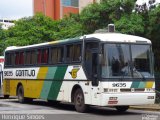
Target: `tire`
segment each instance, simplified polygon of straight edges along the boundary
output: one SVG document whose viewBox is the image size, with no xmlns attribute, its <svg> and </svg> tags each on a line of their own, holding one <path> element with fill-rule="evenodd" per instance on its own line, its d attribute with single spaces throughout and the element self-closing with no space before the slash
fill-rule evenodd
<svg viewBox="0 0 160 120">
<path fill-rule="evenodd" d="M 25 101 L 24 94 L 24 90 L 22 85 L 18 87 L 18 88 L 17 94 L 18 100 L 20 103 L 24 103 Z"/>
<path fill-rule="evenodd" d="M 81 89 L 77 89 L 74 94 L 74 103 L 76 111 L 82 113 L 86 112 L 87 108 L 87 105 L 85 105 L 84 96 L 84 95 Z"/>
<path fill-rule="evenodd" d="M 129 106 L 116 106 L 117 111 L 120 112 L 124 112 L 128 110 L 129 108 Z"/>
<path fill-rule="evenodd" d="M 9 99 L 9 95 L 4 95 L 4 99 Z"/>
</svg>

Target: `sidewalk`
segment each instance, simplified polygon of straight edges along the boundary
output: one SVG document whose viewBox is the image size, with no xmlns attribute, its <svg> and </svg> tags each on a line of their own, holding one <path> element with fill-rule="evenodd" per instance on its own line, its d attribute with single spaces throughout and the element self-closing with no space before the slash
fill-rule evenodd
<svg viewBox="0 0 160 120">
<path fill-rule="evenodd" d="M 160 104 L 154 104 L 150 105 L 146 105 L 134 106 L 130 106 L 130 109 L 134 109 L 145 110 L 158 111 L 160 111 Z"/>
</svg>

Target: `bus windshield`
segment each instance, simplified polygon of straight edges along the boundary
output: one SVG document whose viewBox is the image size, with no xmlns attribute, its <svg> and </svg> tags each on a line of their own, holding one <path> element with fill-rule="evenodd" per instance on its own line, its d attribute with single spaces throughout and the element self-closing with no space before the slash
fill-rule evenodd
<svg viewBox="0 0 160 120">
<path fill-rule="evenodd" d="M 136 78 L 151 78 L 153 77 L 152 70 L 151 54 L 151 47 L 150 45 L 146 45 L 128 44 L 104 44 L 103 46 L 103 50 L 102 69 L 102 75 L 101 73 L 102 78 L 113 78 L 117 77 Z"/>
</svg>

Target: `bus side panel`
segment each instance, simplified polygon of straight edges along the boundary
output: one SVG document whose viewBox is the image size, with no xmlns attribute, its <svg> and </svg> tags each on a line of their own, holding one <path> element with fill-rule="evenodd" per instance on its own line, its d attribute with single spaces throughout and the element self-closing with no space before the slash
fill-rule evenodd
<svg viewBox="0 0 160 120">
<path fill-rule="evenodd" d="M 25 95 L 25 97 L 36 98 L 40 98 L 40 95 L 43 87 L 44 81 L 46 77 L 46 75 L 48 71 L 48 67 L 41 67 L 39 70 L 37 78 L 37 80 L 27 80 L 27 82 L 25 86 L 25 92 L 26 90 Z"/>
<path fill-rule="evenodd" d="M 59 94 L 58 95 L 57 100 L 62 101 L 60 100 L 67 102 L 71 102 L 71 97 L 72 97 L 75 95 L 71 96 L 73 88 L 76 84 L 77 87 L 77 85 L 82 89 L 85 99 L 85 103 L 87 104 L 91 104 L 91 96 L 90 92 L 91 88 L 91 82 L 87 80 L 86 76 L 83 69 L 81 65 L 71 65 L 73 66 L 68 66 L 68 67 L 65 74 L 64 79 L 64 81 L 62 83 Z M 75 92 L 74 90 L 73 92 Z"/>
<path fill-rule="evenodd" d="M 46 78 L 44 82 L 40 97 L 42 99 L 47 99 L 50 91 L 51 86 L 53 82 L 54 77 L 57 69 L 57 67 L 49 67 L 48 70 L 48 74 L 47 72 Z"/>
<path fill-rule="evenodd" d="M 22 84 L 22 85 L 24 89 L 24 97 L 35 98 L 40 98 L 40 96 L 44 82 L 44 81 L 46 77 L 46 75 L 48 71 L 48 67 L 42 67 L 37 71 L 38 73 L 36 77 L 38 78 L 34 79 L 19 79 L 21 80 L 9 78 L 7 78 L 11 80 L 4 80 L 4 94 L 13 96 L 17 96 L 16 95 L 18 84 Z"/>
<path fill-rule="evenodd" d="M 5 95 L 9 95 L 10 93 L 10 80 L 4 80 L 3 83 L 3 94 Z"/>
<path fill-rule="evenodd" d="M 64 77 L 65 74 L 67 69 L 67 66 L 60 66 L 62 67 L 58 67 L 56 71 L 54 76 L 54 80 L 51 85 L 49 92 L 48 97 L 47 99 L 52 100 L 57 100 L 58 94 L 61 94 L 62 92 L 60 90 Z M 61 96 L 63 96 L 62 94 Z"/>
</svg>

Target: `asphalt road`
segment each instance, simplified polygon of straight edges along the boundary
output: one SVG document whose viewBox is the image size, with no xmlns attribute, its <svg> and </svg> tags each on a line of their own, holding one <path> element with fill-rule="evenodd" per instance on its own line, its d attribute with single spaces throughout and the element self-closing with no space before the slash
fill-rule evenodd
<svg viewBox="0 0 160 120">
<path fill-rule="evenodd" d="M 88 113 L 80 113 L 76 112 L 73 105 L 69 104 L 61 103 L 56 105 L 52 105 L 48 103 L 45 101 L 36 100 L 31 103 L 23 104 L 18 103 L 17 100 L 18 99 L 0 99 L 0 120 L 4 120 L 2 119 L 8 120 L 12 119 L 13 120 L 22 120 L 23 118 L 29 120 L 43 120 L 41 119 L 50 120 L 160 120 L 160 112 L 152 111 L 134 110 L 130 109 L 126 112 L 122 113 L 117 112 L 114 108 L 100 107 L 90 107 L 90 108 Z"/>
</svg>

